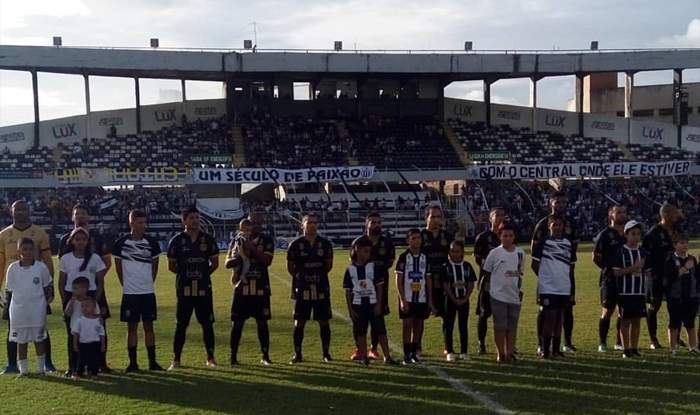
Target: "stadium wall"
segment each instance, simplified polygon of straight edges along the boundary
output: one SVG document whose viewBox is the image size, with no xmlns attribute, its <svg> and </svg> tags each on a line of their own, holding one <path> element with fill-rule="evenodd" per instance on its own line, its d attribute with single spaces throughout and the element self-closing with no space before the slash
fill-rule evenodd
<svg viewBox="0 0 700 415">
<path fill-rule="evenodd" d="M 0 151 L 8 150 L 11 152 L 22 152 L 28 150 L 33 145 L 34 139 L 34 123 L 28 123 L 26 124 L 22 124 L 0 127 Z"/>
</svg>

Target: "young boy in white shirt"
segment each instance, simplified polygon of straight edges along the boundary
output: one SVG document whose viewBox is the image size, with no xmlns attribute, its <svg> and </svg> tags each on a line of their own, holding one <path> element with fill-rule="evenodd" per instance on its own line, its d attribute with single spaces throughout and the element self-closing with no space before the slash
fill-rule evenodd
<svg viewBox="0 0 700 415">
<path fill-rule="evenodd" d="M 96 310 L 96 301 L 91 297 L 87 297 L 81 303 L 81 310 L 83 315 L 77 318 L 71 328 L 71 332 L 73 336 L 73 350 L 79 354 L 78 363 L 76 370 L 73 375 L 73 380 L 79 380 L 87 367 L 88 377 L 97 376 L 101 359 L 101 355 L 105 352 L 106 346 L 104 327 L 98 312 Z"/>
<path fill-rule="evenodd" d="M 34 241 L 28 238 L 23 238 L 18 241 L 18 248 L 20 260 L 9 265 L 7 272 L 7 281 L 6 290 L 12 295 L 9 302 L 10 326 L 9 340 L 18 343 L 18 356 L 19 376 L 26 376 L 29 372 L 29 366 L 27 357 L 29 341 L 35 343 L 37 361 L 37 370 L 40 375 L 45 373 L 45 358 L 44 341 L 47 336 L 46 326 L 47 320 L 47 304 L 53 300 L 53 282 L 47 267 L 43 262 L 34 260 Z"/>
<path fill-rule="evenodd" d="M 64 310 L 64 316 L 69 328 L 73 327 L 76 321 L 83 315 L 81 303 L 89 297 L 88 293 L 90 281 L 85 277 L 77 277 L 72 283 L 72 294 Z M 71 377 L 76 370 L 79 359 L 79 354 L 73 350 L 73 334 L 70 330 L 68 336 L 68 342 L 70 346 L 68 350 L 69 368 L 64 376 Z M 96 304 L 96 313 L 100 313 L 99 305 Z"/>
<path fill-rule="evenodd" d="M 490 293 L 496 346 L 498 351 L 497 362 L 502 363 L 507 363 L 514 360 L 515 342 L 522 298 L 521 289 L 525 255 L 522 249 L 515 245 L 515 229 L 510 223 L 502 223 L 498 229 L 498 235 L 501 242 L 500 246 L 490 251 L 482 267 L 486 278 L 490 278 Z"/>
</svg>

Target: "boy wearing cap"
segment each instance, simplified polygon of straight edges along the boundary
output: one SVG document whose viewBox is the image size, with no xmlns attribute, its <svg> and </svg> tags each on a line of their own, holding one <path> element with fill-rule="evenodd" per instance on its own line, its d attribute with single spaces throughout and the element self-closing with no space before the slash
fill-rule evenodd
<svg viewBox="0 0 700 415">
<path fill-rule="evenodd" d="M 646 317 L 646 279 L 650 271 L 649 266 L 645 264 L 647 255 L 639 246 L 642 234 L 642 226 L 639 222 L 632 220 L 625 223 L 624 232 L 626 243 L 622 246 L 613 260 L 612 269 L 617 282 L 617 287 L 619 298 L 618 306 L 621 319 L 621 337 L 624 351 L 623 358 L 640 357 L 638 346 L 641 318 Z"/>
</svg>

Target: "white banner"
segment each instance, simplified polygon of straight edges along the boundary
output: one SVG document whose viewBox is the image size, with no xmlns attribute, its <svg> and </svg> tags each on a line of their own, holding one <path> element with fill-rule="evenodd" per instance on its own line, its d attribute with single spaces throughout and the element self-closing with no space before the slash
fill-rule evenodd
<svg viewBox="0 0 700 415">
<path fill-rule="evenodd" d="M 165 127 L 181 124 L 182 110 L 182 102 L 174 102 L 172 103 L 151 105 L 141 107 L 141 125 L 142 131 L 157 131 Z"/>
<path fill-rule="evenodd" d="M 584 116 L 584 137 L 602 137 L 607 138 L 617 143 L 627 144 L 628 140 L 628 119 L 607 114 L 585 113 Z"/>
<path fill-rule="evenodd" d="M 225 99 L 212 99 L 210 100 L 187 100 L 185 103 L 185 113 L 189 121 L 193 121 L 197 119 L 202 119 L 219 118 L 226 114 Z"/>
<path fill-rule="evenodd" d="M 135 108 L 91 112 L 89 117 L 90 127 L 90 136 L 96 138 L 107 138 L 111 128 L 114 125 L 118 136 L 122 136 L 130 134 L 136 134 L 136 112 Z M 142 110 L 147 107 L 142 107 Z"/>
<path fill-rule="evenodd" d="M 655 177 L 689 175 L 692 164 L 690 161 L 671 161 L 667 162 L 621 162 L 599 163 L 569 163 L 538 165 L 516 165 L 512 164 L 475 166 L 467 167 L 467 178 L 473 180 L 491 179 L 496 180 L 520 179 L 531 180 L 544 180 L 556 178 L 589 178 L 636 177 L 640 176 Z"/>
<path fill-rule="evenodd" d="M 667 147 L 677 147 L 677 127 L 673 124 L 633 119 L 630 122 L 630 144 L 638 144 L 646 146 L 652 146 L 655 144 L 660 144 Z"/>
<path fill-rule="evenodd" d="M 683 125 L 681 139 L 682 149 L 695 152 L 700 152 L 700 127 L 684 126 Z"/>
<path fill-rule="evenodd" d="M 34 139 L 34 123 L 27 123 L 25 124 L 8 126 L 4 127 L 0 127 L 0 151 L 4 151 L 6 149 L 14 153 L 26 151 L 28 149 L 33 145 Z"/>
<path fill-rule="evenodd" d="M 444 119 L 456 119 L 467 122 L 485 122 L 485 107 L 484 102 L 458 99 L 452 98 L 444 98 Z"/>
<path fill-rule="evenodd" d="M 375 172 L 374 166 L 351 166 L 349 167 L 319 167 L 304 169 L 281 169 L 273 168 L 269 169 L 257 168 L 224 169 L 216 168 L 194 168 L 193 173 L 194 183 L 275 183 L 284 184 L 322 182 L 336 182 L 344 180 L 351 181 L 366 181 L 371 180 Z"/>
<path fill-rule="evenodd" d="M 213 219 L 226 220 L 237 220 L 243 217 L 245 213 L 240 207 L 240 199 L 234 198 L 197 198 L 196 205 L 197 209 L 203 214 Z"/>
<path fill-rule="evenodd" d="M 86 125 L 86 115 L 68 117 L 44 121 L 40 121 L 40 142 L 41 146 L 46 146 L 53 149 L 59 143 L 66 145 L 82 142 L 87 136 Z"/>
<path fill-rule="evenodd" d="M 491 104 L 491 114 L 492 124 L 497 125 L 507 125 L 514 129 L 526 128 L 531 129 L 532 127 L 532 108 L 519 106 L 496 104 Z"/>
</svg>

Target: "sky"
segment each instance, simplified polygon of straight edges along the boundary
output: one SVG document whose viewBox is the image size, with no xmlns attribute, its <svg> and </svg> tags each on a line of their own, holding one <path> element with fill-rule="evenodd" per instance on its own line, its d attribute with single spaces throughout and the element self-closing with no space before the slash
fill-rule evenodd
<svg viewBox="0 0 700 415">
<path fill-rule="evenodd" d="M 62 36 L 64 46 L 147 46 L 150 38 L 159 37 L 161 47 L 203 47 L 240 48 L 244 39 L 252 39 L 256 28 L 258 48 L 332 48 L 333 40 L 343 40 L 345 49 L 461 49 L 465 40 L 472 40 L 475 49 L 586 49 L 592 40 L 599 40 L 601 48 L 700 47 L 700 0 L 675 0 L 668 2 L 653 0 L 385 0 L 228 1 L 220 0 L 93 0 L 0 0 L 0 45 L 51 45 L 53 35 Z M 84 80 L 79 76 L 40 73 L 38 82 L 41 120 L 85 113 Z M 0 71 L 0 126 L 33 121 L 31 78 L 27 72 Z M 98 110 L 134 107 L 133 79 L 91 77 L 91 109 Z M 552 77 L 539 81 L 538 106 L 564 110 L 574 93 L 574 77 Z M 492 85 L 492 101 L 527 106 L 529 99 L 529 81 L 525 79 L 499 81 Z M 141 80 L 141 98 L 144 105 L 171 100 L 180 87 L 179 80 Z M 221 83 L 187 82 L 187 99 L 223 98 Z M 446 96 L 482 100 L 482 85 L 479 81 L 454 83 L 446 88 Z M 636 85 L 670 83 L 672 78 L 671 71 L 637 74 Z M 700 81 L 700 70 L 684 71 L 684 82 Z"/>
</svg>

